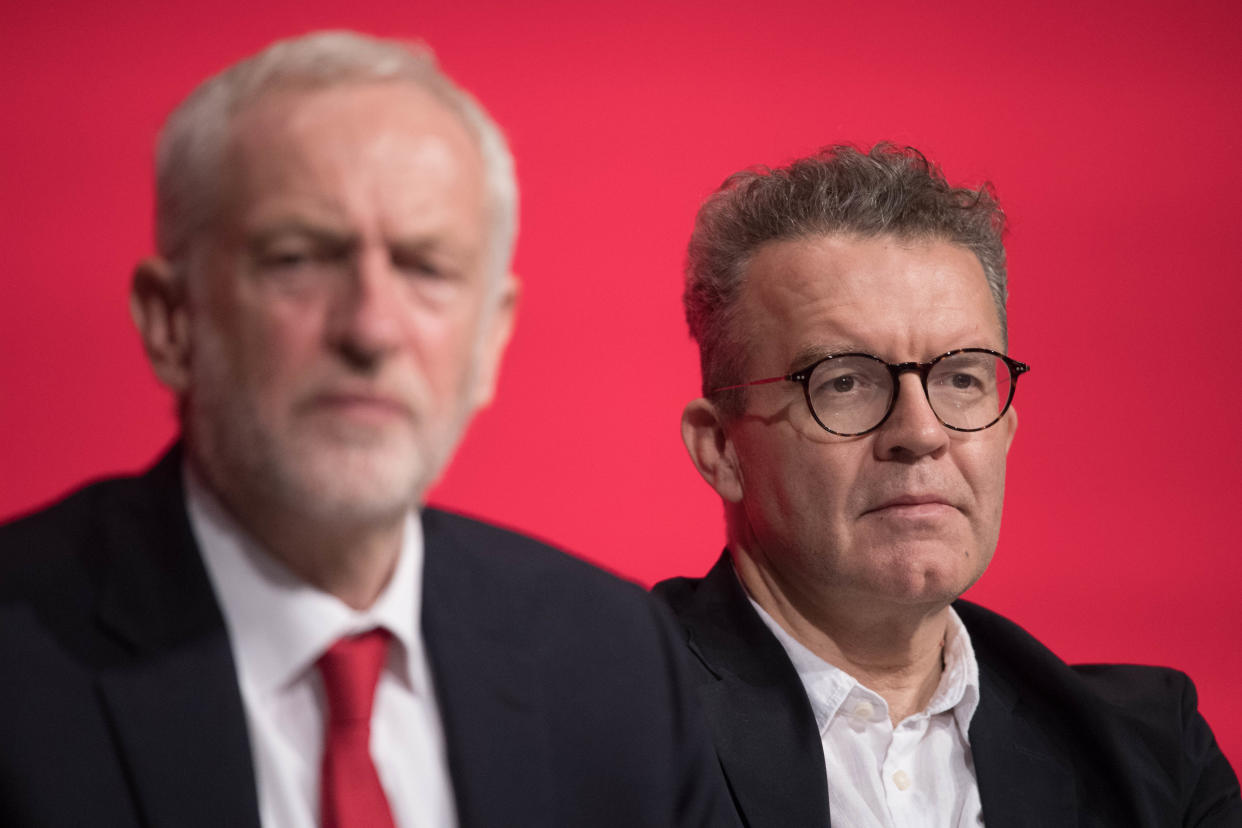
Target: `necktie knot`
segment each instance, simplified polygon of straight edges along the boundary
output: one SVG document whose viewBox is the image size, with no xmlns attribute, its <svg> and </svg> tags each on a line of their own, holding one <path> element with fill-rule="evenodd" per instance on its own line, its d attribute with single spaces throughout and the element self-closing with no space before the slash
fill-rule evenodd
<svg viewBox="0 0 1242 828">
<path fill-rule="evenodd" d="M 332 645 L 319 659 L 318 664 L 323 680 L 329 711 L 328 723 L 330 727 L 353 726 L 369 726 L 377 683 L 385 663 L 390 635 L 382 629 L 375 629 L 359 635 L 342 638 Z"/>
</svg>

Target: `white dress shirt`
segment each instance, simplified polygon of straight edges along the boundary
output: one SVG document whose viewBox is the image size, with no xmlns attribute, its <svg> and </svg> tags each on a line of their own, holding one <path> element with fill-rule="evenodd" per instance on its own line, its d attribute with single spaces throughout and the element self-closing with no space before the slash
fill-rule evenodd
<svg viewBox="0 0 1242 828">
<path fill-rule="evenodd" d="M 831 824 L 853 828 L 973 828 L 983 825 L 979 793 L 969 745 L 968 729 L 979 700 L 978 668 L 967 630 L 951 607 L 944 651 L 944 668 L 939 685 L 925 709 L 892 726 L 886 700 L 843 671 L 820 658 L 786 632 L 752 599 L 751 603 L 788 654 L 805 688 L 820 732 L 828 784 Z"/>
<path fill-rule="evenodd" d="M 457 822 L 443 730 L 419 623 L 424 549 L 420 523 L 414 512 L 407 518 L 399 561 L 388 585 L 369 609 L 357 612 L 333 596 L 308 585 L 260 548 L 187 468 L 185 475 L 189 520 L 221 607 L 236 663 L 254 763 L 262 824 L 271 828 L 319 828 L 319 785 L 326 703 L 316 660 L 340 637 L 379 627 L 390 631 L 393 639 L 377 689 L 372 719 L 371 754 L 397 826 L 401 828 L 452 828 Z"/>
</svg>

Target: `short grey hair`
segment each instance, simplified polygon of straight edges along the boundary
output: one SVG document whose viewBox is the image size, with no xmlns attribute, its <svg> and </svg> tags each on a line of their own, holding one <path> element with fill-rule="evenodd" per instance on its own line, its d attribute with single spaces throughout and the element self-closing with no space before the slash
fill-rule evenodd
<svg viewBox="0 0 1242 828">
<path fill-rule="evenodd" d="M 738 329 L 738 299 L 749 261 L 761 246 L 769 242 L 836 234 L 870 238 L 887 235 L 910 239 L 936 239 L 965 247 L 974 253 L 981 264 L 998 313 L 1002 342 L 1007 342 L 1006 302 L 1007 298 L 1006 254 L 1002 241 L 1006 221 L 990 182 L 975 189 L 950 187 L 941 170 L 916 149 L 879 142 L 868 153 L 850 145 L 835 145 L 779 169 L 755 168 L 733 174 L 700 208 L 688 248 L 683 299 L 690 332 L 698 344 L 704 397 L 717 388 L 742 382 L 743 348 Z M 741 394 L 726 393 L 716 397 L 726 413 L 738 413 L 744 401 Z"/>
<path fill-rule="evenodd" d="M 503 134 L 479 103 L 439 70 L 433 52 L 422 43 L 383 39 L 346 31 L 326 31 L 278 41 L 202 82 L 170 115 L 161 130 L 156 152 L 156 245 L 161 256 L 174 263 L 187 257 L 194 240 L 212 219 L 217 208 L 217 185 L 234 115 L 273 90 L 326 88 L 351 83 L 408 82 L 426 91 L 457 115 L 476 143 L 482 160 L 491 227 L 490 262 L 499 277 L 508 267 L 516 238 L 518 193 L 513 159 Z"/>
</svg>

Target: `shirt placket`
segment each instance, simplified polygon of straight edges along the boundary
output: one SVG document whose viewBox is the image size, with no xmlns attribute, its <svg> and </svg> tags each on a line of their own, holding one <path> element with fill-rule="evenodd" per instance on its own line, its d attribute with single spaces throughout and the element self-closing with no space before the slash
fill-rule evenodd
<svg viewBox="0 0 1242 828">
<path fill-rule="evenodd" d="M 917 760 L 919 747 L 927 727 L 928 718 L 921 714 L 906 719 L 894 728 L 892 738 L 884 759 L 882 773 L 886 802 L 892 823 L 896 826 L 906 826 L 935 825 L 934 813 L 930 807 L 929 793 L 926 789 L 927 780 L 922 778 L 921 769 Z"/>
</svg>

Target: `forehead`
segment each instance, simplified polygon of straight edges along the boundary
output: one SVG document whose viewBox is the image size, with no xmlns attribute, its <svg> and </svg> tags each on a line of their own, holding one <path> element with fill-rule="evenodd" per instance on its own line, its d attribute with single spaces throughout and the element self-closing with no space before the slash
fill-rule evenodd
<svg viewBox="0 0 1242 828">
<path fill-rule="evenodd" d="M 863 350 L 891 361 L 924 360 L 945 351 L 965 346 L 1002 347 L 998 315 L 979 260 L 969 249 L 937 239 L 828 235 L 771 242 L 759 248 L 746 266 L 740 299 L 740 318 L 750 341 L 776 362 L 819 351 Z M 793 366 L 773 364 L 771 370 L 792 370 Z"/>
<path fill-rule="evenodd" d="M 432 95 L 409 82 L 346 83 L 321 89 L 279 89 L 264 94 L 233 116 L 224 155 L 221 208 L 227 217 L 242 221 L 261 220 L 263 211 L 309 210 L 356 219 L 381 219 L 393 225 L 416 220 L 425 223 L 459 225 L 455 230 L 480 229 L 484 207 L 483 167 L 475 141 L 456 114 Z"/>
</svg>

